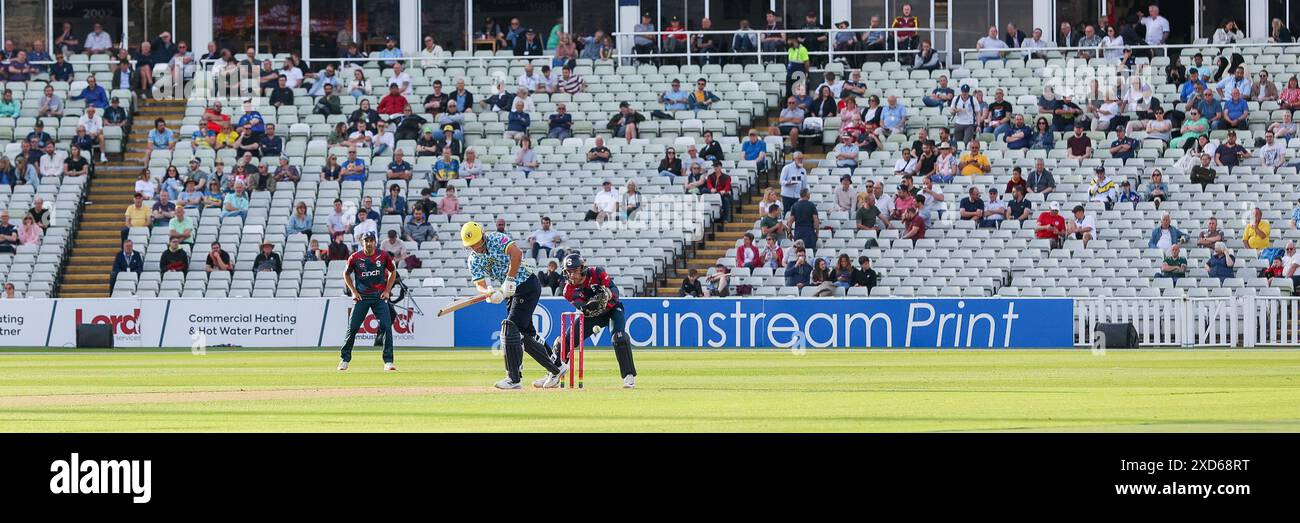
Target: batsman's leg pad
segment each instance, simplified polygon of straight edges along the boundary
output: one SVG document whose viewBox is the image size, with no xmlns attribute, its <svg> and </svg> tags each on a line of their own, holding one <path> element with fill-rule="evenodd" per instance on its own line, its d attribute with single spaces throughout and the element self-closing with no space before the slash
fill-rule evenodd
<svg viewBox="0 0 1300 523">
<path fill-rule="evenodd" d="M 620 370 L 620 376 L 636 375 L 636 372 L 633 359 L 632 348 L 629 337 L 626 332 L 616 332 L 612 337 L 612 344 Z"/>
<path fill-rule="evenodd" d="M 501 337 L 505 358 L 505 365 L 508 375 L 512 381 L 519 382 L 522 378 L 521 372 L 523 353 L 523 337 L 513 321 L 507 319 L 502 321 L 501 332 Z"/>
<path fill-rule="evenodd" d="M 543 340 L 535 336 L 523 336 L 523 348 L 530 356 L 550 372 L 555 373 L 559 373 L 559 367 L 551 358 L 552 354 L 545 344 Z"/>
</svg>

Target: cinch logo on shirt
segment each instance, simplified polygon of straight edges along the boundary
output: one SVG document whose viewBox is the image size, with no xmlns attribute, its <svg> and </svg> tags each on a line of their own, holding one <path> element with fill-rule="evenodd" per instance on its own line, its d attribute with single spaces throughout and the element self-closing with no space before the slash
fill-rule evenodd
<svg viewBox="0 0 1300 523">
<path fill-rule="evenodd" d="M 359 273 L 362 278 L 377 276 L 381 274 L 383 270 L 375 270 L 373 271 L 360 271 Z"/>
</svg>

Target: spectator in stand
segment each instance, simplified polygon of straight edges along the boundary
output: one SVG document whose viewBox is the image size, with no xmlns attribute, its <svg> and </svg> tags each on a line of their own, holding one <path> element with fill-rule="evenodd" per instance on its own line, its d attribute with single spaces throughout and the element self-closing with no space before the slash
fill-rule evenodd
<svg viewBox="0 0 1300 523">
<path fill-rule="evenodd" d="M 938 81 L 938 84 L 929 94 L 922 98 L 922 103 L 927 107 L 941 107 L 949 105 L 954 98 L 954 90 L 948 87 L 949 81 L 947 75 L 941 75 Z"/>
<path fill-rule="evenodd" d="M 13 91 L 7 88 L 4 91 L 4 100 L 0 100 L 0 117 L 11 118 L 17 118 L 19 109 L 18 100 L 13 100 Z"/>
<path fill-rule="evenodd" d="M 183 273 L 188 271 L 189 261 L 189 257 L 186 251 L 181 248 L 181 241 L 177 238 L 173 237 L 169 239 L 167 248 L 162 254 L 159 262 L 160 272 L 164 273 L 169 272 L 179 272 Z"/>
<path fill-rule="evenodd" d="M 564 278 L 558 270 L 558 264 L 554 259 L 548 262 L 546 269 L 538 272 L 537 276 L 543 288 L 548 289 L 552 296 L 556 296 L 559 291 L 564 285 Z"/>
<path fill-rule="evenodd" d="M 719 195 L 722 205 L 720 220 L 725 221 L 730 221 L 733 207 L 732 184 L 730 176 L 723 171 L 721 161 L 715 160 L 713 163 L 713 170 L 706 179 L 705 190 L 708 194 L 714 194 Z"/>
<path fill-rule="evenodd" d="M 775 235 L 767 235 L 764 246 L 760 250 L 761 266 L 774 269 L 784 267 L 783 259 L 784 257 L 784 251 L 780 246 Z"/>
<path fill-rule="evenodd" d="M 282 268 L 282 261 L 280 255 L 273 251 L 274 246 L 270 240 L 264 240 L 261 245 L 260 250 L 253 263 L 253 272 L 268 272 L 272 271 L 279 274 Z"/>
<path fill-rule="evenodd" d="M 891 95 L 887 99 L 887 105 L 880 110 L 881 129 L 883 128 L 886 136 L 895 133 L 905 134 L 908 120 L 906 107 L 899 104 L 896 96 Z"/>
<path fill-rule="evenodd" d="M 1127 203 L 1126 208 L 1135 208 L 1138 202 L 1147 201 L 1145 197 L 1133 189 L 1127 179 L 1120 182 L 1120 189 L 1117 201 L 1120 203 Z"/>
<path fill-rule="evenodd" d="M 63 99 L 55 93 L 52 86 L 48 85 L 44 88 L 44 92 L 36 115 L 40 117 L 62 117 L 65 109 L 65 103 Z"/>
<path fill-rule="evenodd" d="M 796 251 L 795 259 L 790 262 L 786 269 L 784 274 L 786 286 L 801 289 L 806 286 L 811 284 L 811 278 L 813 267 L 808 263 L 806 253 L 801 249 Z"/>
<path fill-rule="evenodd" d="M 800 130 L 803 126 L 806 115 L 803 109 L 798 108 L 796 99 L 792 96 L 787 99 L 786 107 L 780 112 L 776 126 L 769 127 L 768 136 L 789 136 L 791 147 L 798 149 L 799 145 L 798 139 Z"/>
<path fill-rule="evenodd" d="M 1054 201 L 1049 203 L 1049 210 L 1043 212 L 1039 215 L 1035 229 L 1035 237 L 1039 239 L 1044 239 L 1049 240 L 1051 248 L 1060 248 L 1066 233 L 1066 226 L 1065 219 L 1060 214 L 1060 202 Z"/>
<path fill-rule="evenodd" d="M 548 129 L 547 137 L 555 139 L 563 140 L 573 136 L 572 127 L 572 115 L 568 114 L 565 103 L 559 103 L 556 109 L 556 113 L 549 116 Z"/>
<path fill-rule="evenodd" d="M 1032 146 L 1036 137 L 1035 131 L 1027 126 L 1025 124 L 1023 115 L 1015 115 L 1012 125 L 1006 128 L 1004 136 L 1004 140 L 1009 150 L 1027 149 Z M 1040 123 L 1045 126 L 1046 121 L 1040 118 Z"/>
<path fill-rule="evenodd" d="M 438 240 L 437 232 L 432 225 L 426 218 L 426 213 L 423 206 L 416 205 L 413 210 L 410 216 L 404 222 L 402 228 L 402 238 L 406 241 L 410 241 L 421 243 Z"/>
<path fill-rule="evenodd" d="M 18 231 L 16 227 L 10 223 L 10 216 L 8 211 L 0 211 L 0 253 L 6 253 L 11 254 L 16 253 L 17 248 L 21 243 Z"/>
<path fill-rule="evenodd" d="M 1244 229 L 1243 242 L 1246 248 L 1260 250 L 1266 249 L 1270 246 L 1271 242 L 1270 236 L 1271 232 L 1271 226 L 1268 220 L 1264 220 L 1262 210 L 1257 207 L 1253 210 L 1253 216 L 1251 220 Z"/>
<path fill-rule="evenodd" d="M 627 102 L 620 102 L 619 111 L 610 121 L 607 125 L 607 128 L 613 131 L 615 137 L 625 138 L 629 143 L 638 137 L 637 129 L 637 125 L 646 120 L 645 117 L 638 112 L 634 111 Z"/>
<path fill-rule="evenodd" d="M 1224 242 L 1226 238 L 1223 231 L 1218 228 L 1218 221 L 1216 217 L 1211 216 L 1207 222 L 1206 228 L 1200 232 L 1196 242 L 1197 247 L 1206 248 L 1213 248 L 1217 243 Z"/>
<path fill-rule="evenodd" d="M 1270 124 L 1268 131 L 1273 133 L 1277 139 L 1284 144 L 1288 144 L 1290 139 L 1294 139 L 1297 135 L 1298 130 L 1297 125 L 1293 120 L 1291 111 L 1282 111 L 1282 121 Z"/>
<path fill-rule="evenodd" d="M 44 231 L 29 213 L 22 218 L 22 223 L 17 229 L 17 240 L 20 245 L 39 247 Z"/>
<path fill-rule="evenodd" d="M 1226 279 L 1235 277 L 1235 257 L 1227 249 L 1226 243 L 1221 241 L 1213 244 L 1214 252 L 1207 260 L 1206 267 L 1209 277 L 1218 278 L 1221 282 Z"/>
<path fill-rule="evenodd" d="M 1066 224 L 1066 233 L 1083 242 L 1083 247 L 1086 248 L 1089 242 L 1097 237 L 1099 233 L 1094 217 L 1086 214 L 1085 209 L 1082 205 L 1076 205 L 1073 209 L 1073 221 Z"/>
<path fill-rule="evenodd" d="M 140 253 L 133 250 L 133 241 L 124 239 L 122 243 L 122 250 L 115 255 L 110 277 L 110 290 L 114 287 L 119 274 L 123 272 L 138 274 L 144 273 L 144 261 Z M 6 213 L 3 217 L 7 217 Z"/>
<path fill-rule="evenodd" d="M 816 249 L 821 222 L 816 205 L 811 200 L 811 192 L 805 187 L 800 190 L 798 201 L 790 205 L 789 216 L 787 220 L 787 225 L 792 231 L 792 237 L 796 240 L 802 240 L 805 246 L 810 249 Z"/>
<path fill-rule="evenodd" d="M 982 132 L 995 134 L 995 138 L 999 138 L 1009 132 L 1014 121 L 1014 109 L 1012 105 L 1005 100 L 1005 94 L 1003 89 L 1000 88 L 995 91 L 995 101 L 988 105 L 989 115 L 987 125 L 983 128 Z"/>
<path fill-rule="evenodd" d="M 752 161 L 756 162 L 756 167 L 761 173 L 767 169 L 766 141 L 759 140 L 757 132 L 751 129 L 748 135 L 748 140 L 744 141 L 741 145 L 743 156 L 746 161 Z"/>
<path fill-rule="evenodd" d="M 1160 270 L 1155 276 L 1158 278 L 1168 278 L 1172 279 L 1176 282 L 1178 279 L 1186 276 L 1187 263 L 1187 259 L 1181 255 L 1181 246 L 1178 244 L 1173 244 L 1168 248 L 1166 257 L 1163 259 Z"/>
<path fill-rule="evenodd" d="M 313 216 L 308 213 L 306 202 L 300 201 L 295 206 L 294 213 L 290 215 L 286 227 L 286 231 L 288 235 L 303 234 L 310 238 L 312 234 L 313 221 Z"/>
<path fill-rule="evenodd" d="M 703 297 L 703 289 L 699 280 L 698 274 L 698 270 L 694 268 L 690 268 L 679 290 L 679 297 Z"/>
<path fill-rule="evenodd" d="M 727 297 L 730 293 L 729 286 L 730 278 L 728 269 L 723 264 L 718 264 L 714 269 L 713 273 L 705 277 L 705 297 Z"/>
<path fill-rule="evenodd" d="M 794 204 L 800 197 L 801 192 L 808 188 L 807 175 L 807 170 L 802 166 L 803 154 L 796 150 L 792 155 L 791 162 L 785 165 L 780 174 L 782 208 L 788 213 Z"/>
<path fill-rule="evenodd" d="M 1233 168 L 1241 164 L 1241 160 L 1246 159 L 1251 157 L 1250 152 L 1237 142 L 1237 136 L 1235 131 L 1229 131 L 1227 134 L 1226 142 L 1218 146 L 1214 152 L 1217 165 L 1228 167 L 1230 174 Z"/>
<path fill-rule="evenodd" d="M 664 105 L 664 110 L 670 112 L 687 110 L 689 106 L 688 101 L 690 94 L 681 89 L 681 84 L 679 79 L 673 79 L 670 85 L 670 89 L 664 92 L 659 95 L 659 102 Z"/>
<path fill-rule="evenodd" d="M 1164 201 L 1169 199 L 1169 185 L 1163 181 L 1163 176 L 1159 168 L 1152 171 L 1146 190 L 1147 201 L 1151 201 L 1156 202 L 1157 207 Z"/>
<path fill-rule="evenodd" d="M 1251 89 L 1247 92 L 1243 92 L 1243 96 L 1252 101 L 1258 102 L 1277 101 L 1279 96 L 1279 92 L 1275 84 L 1270 80 L 1268 71 L 1260 69 L 1258 80 L 1251 85 Z"/>
<path fill-rule="evenodd" d="M 760 208 L 766 207 L 766 212 L 760 220 L 760 230 L 763 235 L 770 237 L 774 237 L 777 235 L 785 236 L 789 231 L 785 223 L 781 219 L 781 206 L 775 203 L 769 204 L 764 204 L 760 203 Z"/>
<path fill-rule="evenodd" d="M 869 257 L 865 256 L 859 256 L 858 261 L 859 266 L 852 271 L 850 282 L 852 287 L 865 287 L 868 291 L 878 285 L 879 275 L 871 266 L 871 261 Z"/>
<path fill-rule="evenodd" d="M 962 154 L 958 164 L 961 175 L 965 176 L 984 175 L 991 173 L 991 164 L 987 156 L 981 152 L 981 147 L 980 142 L 976 140 L 972 140 L 969 144 L 967 152 Z"/>
<path fill-rule="evenodd" d="M 395 215 L 404 218 L 408 212 L 408 207 L 406 199 L 401 195 L 402 189 L 400 185 L 396 184 L 392 184 L 389 188 L 389 194 L 383 197 L 381 201 L 382 215 Z"/>
<path fill-rule="evenodd" d="M 1000 60 L 1004 58 L 1004 53 L 1001 51 L 1008 48 L 1007 43 L 998 37 L 998 29 L 994 26 L 990 26 L 987 31 L 987 35 L 976 42 L 976 49 L 980 50 L 978 57 L 981 62 L 987 62 L 993 60 Z"/>
<path fill-rule="evenodd" d="M 401 114 L 405 108 L 409 106 L 409 102 L 406 100 L 405 96 L 400 93 L 400 87 L 396 84 L 391 84 L 388 93 L 380 101 L 377 112 L 382 116 Z"/>
<path fill-rule="evenodd" d="M 537 158 L 536 152 L 532 148 L 531 139 L 526 136 L 520 141 L 520 147 L 516 153 L 514 160 L 514 164 L 516 171 L 526 175 L 529 174 L 538 168 L 540 164 Z M 447 150 L 444 149 L 444 155 Z"/>
<path fill-rule="evenodd" d="M 525 33 L 523 39 L 516 39 L 514 47 L 514 56 L 540 56 L 544 55 L 545 50 L 542 42 L 532 28 L 528 28 Z"/>
<path fill-rule="evenodd" d="M 1013 198 L 1006 203 L 1007 209 L 1007 219 L 1016 220 L 1023 223 L 1026 220 L 1031 218 L 1032 202 L 1026 199 L 1026 191 L 1024 186 L 1016 186 L 1012 191 Z"/>
<path fill-rule="evenodd" d="M 741 245 L 736 247 L 735 267 L 754 268 L 762 267 L 762 257 L 757 246 L 754 244 L 754 235 L 749 232 L 745 232 Z"/>
<path fill-rule="evenodd" d="M 1201 92 L 1208 88 L 1207 84 L 1196 68 L 1191 68 L 1188 72 L 1188 80 L 1181 85 L 1179 89 L 1179 98 L 1180 102 L 1185 103 L 1191 102 L 1199 98 Z"/>
<path fill-rule="evenodd" d="M 938 69 L 942 66 L 939 53 L 933 47 L 929 40 L 922 40 L 919 48 L 912 61 L 911 70 L 933 71 Z"/>
<path fill-rule="evenodd" d="M 1229 99 L 1223 103 L 1223 118 L 1218 120 L 1217 129 L 1228 129 L 1247 130 L 1250 113 L 1248 103 L 1243 97 L 1243 91 L 1233 88 Z"/>
<path fill-rule="evenodd" d="M 960 210 L 959 215 L 962 220 L 967 220 L 975 222 L 979 227 L 985 219 L 985 202 L 981 199 L 979 189 L 973 186 L 968 189 L 968 197 L 961 199 L 959 203 Z"/>
<path fill-rule="evenodd" d="M 856 210 L 855 216 L 856 230 L 870 230 L 879 231 L 890 227 L 889 218 L 877 205 L 877 201 L 874 194 L 867 192 L 863 192 L 858 197 L 859 204 Z"/>
<path fill-rule="evenodd" d="M 594 145 L 586 154 L 586 158 L 588 162 L 606 163 L 610 160 L 612 153 L 605 145 L 603 137 L 597 136 L 594 141 Z"/>
<path fill-rule="evenodd" d="M 166 121 L 161 118 L 156 118 L 154 129 L 149 131 L 145 161 L 147 164 L 154 150 L 165 149 L 169 151 L 174 151 L 177 142 L 174 133 L 166 127 Z"/>
<path fill-rule="evenodd" d="M 665 157 L 659 163 L 658 168 L 660 176 L 667 176 L 671 177 L 682 176 L 683 172 L 681 160 L 676 157 L 675 149 L 668 147 L 665 152 Z"/>
<path fill-rule="evenodd" d="M 835 210 L 841 212 L 851 212 L 855 210 L 855 204 L 857 195 L 857 191 L 852 187 L 852 176 L 843 174 L 840 178 L 840 186 L 833 191 L 834 196 Z"/>
<path fill-rule="evenodd" d="M 927 228 L 927 225 L 923 217 L 921 217 L 917 208 L 913 207 L 905 210 L 901 218 L 903 223 L 904 231 L 900 237 L 902 239 L 909 239 L 914 241 L 924 239 Z"/>
<path fill-rule="evenodd" d="M 164 226 L 168 224 L 171 219 L 175 217 L 176 209 L 175 204 L 171 202 L 167 192 L 165 191 L 159 191 L 157 201 L 152 205 L 150 216 L 152 220 L 151 226 Z"/>
<path fill-rule="evenodd" d="M 1126 131 L 1125 127 L 1121 125 L 1116 127 L 1114 131 L 1117 139 L 1113 141 L 1109 149 L 1112 158 L 1123 160 L 1127 160 L 1135 157 L 1135 152 L 1140 146 L 1138 141 L 1126 135 Z"/>
<path fill-rule="evenodd" d="M 367 177 L 368 168 L 365 161 L 359 158 L 355 147 L 349 147 L 347 160 L 340 166 L 341 181 L 358 181 L 364 183 Z"/>
<path fill-rule="evenodd" d="M 245 191 L 245 186 L 243 182 L 235 181 L 233 192 L 225 196 L 222 206 L 223 212 L 221 215 L 222 220 L 231 217 L 237 217 L 242 219 L 246 219 L 249 206 L 249 199 Z"/>
<path fill-rule="evenodd" d="M 895 38 L 894 44 L 895 49 L 908 51 L 917 49 L 920 39 L 919 33 L 915 29 L 919 29 L 919 19 L 912 15 L 912 8 L 910 4 L 903 4 L 901 8 L 901 14 L 893 19 L 890 27 L 899 30 L 893 33 Z"/>
<path fill-rule="evenodd" d="M 562 232 L 552 228 L 552 220 L 544 215 L 541 220 L 541 228 L 531 232 L 526 239 L 531 248 L 531 255 L 535 262 L 540 260 L 539 256 L 544 249 L 548 259 L 563 259 L 566 253 L 561 247 L 565 238 Z"/>
<path fill-rule="evenodd" d="M 1278 100 L 1280 108 L 1289 112 L 1292 111 L 1300 110 L 1300 80 L 1295 74 L 1287 80 L 1286 87 L 1279 93 Z"/>
<path fill-rule="evenodd" d="M 144 206 L 145 196 L 137 191 L 134 195 L 134 203 L 128 206 L 125 212 L 125 224 L 121 232 L 122 239 L 126 239 L 129 235 L 131 228 L 146 228 L 150 226 L 151 222 L 151 208 Z"/>
<path fill-rule="evenodd" d="M 461 212 L 460 204 L 456 194 L 456 190 L 454 186 L 450 186 L 445 189 L 444 195 L 439 202 L 438 207 L 441 214 L 449 216 L 453 216 Z"/>
<path fill-rule="evenodd" d="M 1180 136 L 1171 139 L 1169 146 L 1175 149 L 1191 149 L 1201 136 L 1205 136 L 1211 129 L 1209 121 L 1201 114 L 1200 110 L 1194 107 L 1187 108 L 1187 115 L 1179 130 Z"/>
<path fill-rule="evenodd" d="M 1103 167 L 1098 166 L 1094 169 L 1096 177 L 1091 181 L 1089 189 L 1090 201 L 1103 203 L 1108 210 L 1118 198 L 1117 185 L 1114 180 L 1108 177 Z"/>
<path fill-rule="evenodd" d="M 1168 249 L 1172 245 L 1182 243 L 1186 241 L 1187 235 L 1176 227 L 1172 225 L 1172 219 L 1170 214 L 1166 212 L 1162 214 L 1161 221 L 1159 225 L 1152 229 L 1149 239 L 1148 248 Z"/>
</svg>

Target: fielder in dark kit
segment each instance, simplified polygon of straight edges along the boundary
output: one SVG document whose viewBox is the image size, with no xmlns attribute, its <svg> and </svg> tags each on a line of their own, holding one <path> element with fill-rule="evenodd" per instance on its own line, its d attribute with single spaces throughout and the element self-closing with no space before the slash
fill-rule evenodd
<svg viewBox="0 0 1300 523">
<path fill-rule="evenodd" d="M 349 325 L 341 351 L 341 361 L 337 369 L 344 372 L 348 369 L 357 332 L 369 312 L 373 312 L 379 324 L 377 334 L 383 336 L 383 352 L 384 370 L 395 371 L 391 331 L 393 319 L 388 301 L 396 278 L 396 268 L 387 251 L 377 249 L 377 235 L 373 232 L 367 232 L 362 239 L 362 250 L 352 254 L 347 260 L 344 275 L 344 281 L 354 301 Z"/>
</svg>

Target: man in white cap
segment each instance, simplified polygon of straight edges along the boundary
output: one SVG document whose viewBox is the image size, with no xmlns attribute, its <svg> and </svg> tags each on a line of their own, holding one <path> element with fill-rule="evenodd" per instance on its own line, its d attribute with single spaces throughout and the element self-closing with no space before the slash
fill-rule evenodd
<svg viewBox="0 0 1300 523">
<path fill-rule="evenodd" d="M 1051 243 L 1052 248 L 1059 248 L 1066 233 L 1065 220 L 1060 213 L 1061 205 L 1059 201 L 1053 201 L 1049 203 L 1049 210 L 1040 214 L 1035 229 L 1035 237 L 1041 239 L 1048 239 Z"/>
</svg>

